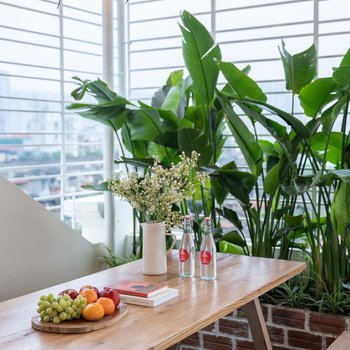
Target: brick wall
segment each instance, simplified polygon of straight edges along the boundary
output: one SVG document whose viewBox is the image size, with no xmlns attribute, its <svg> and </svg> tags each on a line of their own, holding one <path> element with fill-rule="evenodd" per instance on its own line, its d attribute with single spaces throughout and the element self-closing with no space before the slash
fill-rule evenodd
<svg viewBox="0 0 350 350">
<path fill-rule="evenodd" d="M 350 330 L 350 317 L 338 316 L 330 314 L 324 314 L 301 309 L 293 309 L 285 307 L 280 307 L 266 304 L 262 306 L 270 337 L 274 350 L 302 350 L 306 349 L 317 350 L 323 350 L 327 348 L 343 330 Z M 187 338 L 170 349 L 175 350 L 196 350 L 200 349 L 217 350 L 242 350 L 255 349 L 248 323 L 242 310 L 238 310 L 233 313 L 226 316 Z"/>
</svg>

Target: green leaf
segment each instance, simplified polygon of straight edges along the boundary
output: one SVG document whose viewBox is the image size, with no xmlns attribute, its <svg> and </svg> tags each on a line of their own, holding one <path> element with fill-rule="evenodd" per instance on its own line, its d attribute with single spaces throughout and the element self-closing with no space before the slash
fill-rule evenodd
<svg viewBox="0 0 350 350">
<path fill-rule="evenodd" d="M 134 141 L 153 141 L 157 136 L 161 134 L 161 124 L 158 112 L 155 110 L 144 109 L 142 110 L 134 110 L 130 112 L 128 116 L 127 123 L 129 127 L 131 139 Z"/>
<path fill-rule="evenodd" d="M 348 50 L 343 57 L 341 63 L 340 62 L 340 67 L 350 65 L 350 49 L 348 49 Z"/>
<path fill-rule="evenodd" d="M 327 135 L 328 135 L 332 132 L 334 124 L 343 108 L 346 106 L 347 100 L 348 99 L 346 95 L 342 97 L 330 107 L 322 113 L 321 118 L 321 122 L 323 126 L 323 132 Z"/>
<path fill-rule="evenodd" d="M 293 130 L 304 139 L 308 139 L 310 135 L 310 133 L 308 129 L 300 120 L 296 118 L 292 115 L 274 106 L 264 102 L 250 99 L 246 98 L 240 102 L 256 105 L 259 107 L 261 107 L 267 111 L 278 116 L 279 117 L 285 122 L 289 125 L 290 125 Z"/>
<path fill-rule="evenodd" d="M 331 208 L 331 215 L 333 227 L 336 234 L 344 237 L 345 232 L 350 219 L 350 182 L 342 182 L 337 190 L 334 195 L 334 199 Z"/>
<path fill-rule="evenodd" d="M 261 149 L 258 143 L 255 138 L 244 123 L 242 121 L 225 98 L 218 96 L 220 102 L 223 107 L 226 114 L 226 120 L 231 132 L 235 139 L 253 175 L 258 176 L 261 174 L 262 170 L 263 154 Z"/>
<path fill-rule="evenodd" d="M 223 241 L 225 241 L 231 243 L 240 247 L 247 247 L 245 240 L 243 239 L 241 235 L 238 231 L 233 230 L 231 231 L 226 233 L 222 236 L 220 240 Z"/>
<path fill-rule="evenodd" d="M 183 43 L 182 45 L 185 64 L 192 78 L 194 84 L 207 105 L 210 105 L 213 99 L 215 89 L 219 73 L 219 71 L 216 62 L 221 61 L 221 53 L 218 45 L 214 41 L 210 34 L 207 30 L 193 15 L 184 10 L 181 14 L 182 23 L 180 23 L 180 27 L 183 37 Z"/>
<path fill-rule="evenodd" d="M 326 161 L 336 165 L 341 161 L 343 134 L 340 132 L 332 132 L 327 136 L 324 132 L 320 132 L 313 135 L 310 140 L 310 145 L 313 152 L 318 153 L 322 156 L 326 151 Z"/>
<path fill-rule="evenodd" d="M 285 217 L 284 215 L 284 220 L 289 227 L 293 227 L 298 226 L 303 222 L 304 218 L 304 216 L 303 215 L 293 216 L 286 215 Z"/>
<path fill-rule="evenodd" d="M 282 163 L 279 162 L 266 174 L 263 185 L 264 187 L 264 191 L 268 194 L 273 194 L 280 184 L 280 172 L 282 164 Z"/>
<path fill-rule="evenodd" d="M 187 156 L 191 156 L 192 150 L 200 154 L 199 161 L 200 166 L 208 165 L 213 157 L 212 149 L 210 145 L 208 136 L 202 131 L 198 129 L 183 128 L 183 129 L 178 130 L 178 142 L 180 150 L 184 152 Z"/>
<path fill-rule="evenodd" d="M 154 163 L 154 158 L 133 158 L 121 157 L 121 160 L 115 160 L 114 163 L 117 164 L 128 164 L 137 167 L 147 168 L 151 167 Z"/>
<path fill-rule="evenodd" d="M 91 95 L 100 103 L 107 102 L 113 100 L 117 97 L 116 93 L 110 90 L 106 83 L 105 83 L 99 79 L 95 81 L 83 80 L 78 77 L 73 77 L 73 79 L 77 81 L 80 86 L 71 93 L 72 97 L 77 100 L 81 100 L 84 96 L 87 91 Z"/>
<path fill-rule="evenodd" d="M 296 94 L 300 92 L 303 87 L 310 83 L 317 73 L 317 54 L 315 46 L 311 45 L 308 49 L 299 53 L 292 55 L 285 49 L 285 44 L 282 39 L 282 48 L 279 47 L 279 49 L 283 64 L 286 82 L 286 89 L 291 91 Z"/>
<path fill-rule="evenodd" d="M 94 185 L 92 184 L 84 185 L 80 186 L 84 189 L 88 190 L 103 191 L 110 191 L 110 189 L 108 187 L 108 181 L 102 183 Z"/>
<path fill-rule="evenodd" d="M 223 217 L 229 221 L 233 224 L 241 231 L 243 230 L 243 226 L 241 221 L 238 216 L 236 211 L 233 210 L 226 207 L 221 208 L 223 209 L 216 208 L 216 212 Z"/>
<path fill-rule="evenodd" d="M 216 202 L 220 205 L 222 205 L 226 199 L 228 194 L 228 191 L 223 188 L 213 177 L 211 180 L 211 186 Z"/>
<path fill-rule="evenodd" d="M 224 241 L 220 241 L 219 244 L 219 252 L 233 254 L 245 255 L 244 250 L 240 247 L 231 243 Z"/>
<path fill-rule="evenodd" d="M 350 65 L 344 65 L 338 68 L 334 71 L 332 76 L 334 80 L 340 88 L 349 87 L 350 85 Z"/>
<path fill-rule="evenodd" d="M 230 85 L 233 90 L 237 93 L 240 98 L 244 98 L 246 97 L 266 102 L 267 98 L 266 96 L 256 82 L 248 76 L 242 71 L 237 68 L 234 64 L 226 62 L 219 62 L 218 65 L 221 71 Z"/>
<path fill-rule="evenodd" d="M 300 92 L 299 97 L 300 101 L 306 115 L 311 117 L 315 117 L 322 109 L 325 106 L 334 99 L 335 95 L 331 93 L 336 89 L 336 82 L 331 78 L 320 78 L 311 83 L 303 88 Z"/>
<path fill-rule="evenodd" d="M 338 170 L 331 170 L 330 173 L 334 174 L 340 178 L 343 182 L 350 184 L 350 169 L 342 169 Z"/>
<path fill-rule="evenodd" d="M 231 170 L 225 170 L 219 169 L 217 172 L 210 174 L 210 177 L 215 179 L 230 193 L 245 207 L 250 207 L 250 200 L 249 195 L 256 183 L 257 179 L 255 176 L 249 173 Z"/>
</svg>

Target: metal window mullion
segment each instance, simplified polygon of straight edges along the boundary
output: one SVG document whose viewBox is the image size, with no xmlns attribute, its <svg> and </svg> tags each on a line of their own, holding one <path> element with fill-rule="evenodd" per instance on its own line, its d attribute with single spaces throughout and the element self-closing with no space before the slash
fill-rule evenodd
<svg viewBox="0 0 350 350">
<path fill-rule="evenodd" d="M 85 8 L 80 8 L 69 5 L 65 5 L 66 8 L 68 8 L 79 11 L 85 13 L 91 14 L 94 15 L 101 16 L 101 14 L 100 13 L 89 10 L 83 9 Z M 57 1 L 40 0 L 38 0 L 46 3 L 55 4 L 57 5 Z"/>
<path fill-rule="evenodd" d="M 61 175 L 60 198 L 61 206 L 60 210 L 60 214 L 61 220 L 64 220 L 64 202 L 66 187 L 65 174 L 66 176 L 66 164 L 65 133 L 66 129 L 65 124 L 65 105 L 64 100 L 65 96 L 64 89 L 64 40 L 63 35 L 64 31 L 63 24 L 63 16 L 64 0 L 61 0 L 61 5 L 59 8 L 59 33 L 60 41 L 59 39 L 60 46 L 59 50 L 60 62 L 60 88 L 61 110 L 61 138 L 62 136 L 61 153 L 60 157 L 61 159 L 61 170 L 60 177 Z"/>
<path fill-rule="evenodd" d="M 113 56 L 114 52 L 113 45 L 113 0 L 102 0 L 102 23 L 103 61 L 103 79 L 113 91 L 114 84 L 114 74 L 113 70 L 114 66 L 114 61 Z M 109 192 L 104 192 L 104 236 L 105 245 L 111 249 L 114 249 L 114 231 L 115 227 L 114 202 L 113 195 Z M 104 168 L 103 170 L 104 178 L 110 178 L 113 176 L 114 152 L 114 146 L 113 131 L 111 127 L 104 126 L 104 134 L 103 157 Z"/>
<path fill-rule="evenodd" d="M 244 6 L 239 7 L 231 8 L 220 9 L 215 12 L 219 13 L 235 11 L 245 10 L 258 8 L 265 7 L 276 6 L 290 4 L 306 2 L 310 2 L 314 0 L 291 0 L 289 1 L 269 2 L 260 4 Z"/>
<path fill-rule="evenodd" d="M 165 20 L 178 19 L 179 15 L 174 15 L 172 16 L 160 17 L 154 18 L 140 19 L 142 20 L 129 21 L 129 24 L 135 24 L 151 22 L 160 21 Z M 192 13 L 194 16 L 209 15 L 212 13 L 207 11 L 206 11 L 204 12 L 200 12 Z"/>
</svg>

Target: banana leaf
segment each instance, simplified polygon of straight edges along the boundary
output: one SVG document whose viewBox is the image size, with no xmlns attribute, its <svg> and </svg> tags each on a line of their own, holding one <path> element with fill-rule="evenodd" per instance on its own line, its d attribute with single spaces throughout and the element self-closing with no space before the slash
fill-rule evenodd
<svg viewBox="0 0 350 350">
<path fill-rule="evenodd" d="M 280 53 L 283 64 L 286 82 L 286 89 L 291 90 L 294 94 L 298 94 L 304 86 L 310 83 L 317 73 L 317 54 L 315 46 L 311 45 L 308 49 L 299 53 L 292 55 L 285 49 L 285 44 L 282 39 L 282 49 L 280 46 L 279 49 Z"/>
<path fill-rule="evenodd" d="M 206 105 L 210 106 L 213 100 L 214 93 L 219 73 L 219 69 L 216 63 L 217 62 L 221 61 L 221 54 L 219 46 L 214 41 L 210 34 L 207 30 L 193 15 L 186 11 L 181 12 L 181 18 L 182 22 L 179 24 L 182 33 L 183 39 L 182 45 L 184 61 L 193 81 L 200 94 Z"/>
</svg>

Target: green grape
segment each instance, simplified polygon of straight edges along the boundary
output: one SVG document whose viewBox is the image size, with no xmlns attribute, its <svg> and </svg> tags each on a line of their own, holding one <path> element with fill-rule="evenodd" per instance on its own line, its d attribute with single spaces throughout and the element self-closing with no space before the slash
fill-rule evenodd
<svg viewBox="0 0 350 350">
<path fill-rule="evenodd" d="M 50 307 L 46 309 L 46 314 L 50 315 L 53 311 L 51 307 Z"/>
<path fill-rule="evenodd" d="M 44 311 L 42 307 L 38 307 L 40 308 L 36 308 L 38 309 L 36 310 L 39 315 L 42 311 Z"/>
<path fill-rule="evenodd" d="M 69 314 L 67 314 L 67 316 L 66 320 L 71 320 L 72 318 L 73 317 Z"/>
<path fill-rule="evenodd" d="M 77 307 L 76 305 L 73 305 L 71 306 L 74 311 L 76 311 Z"/>
<path fill-rule="evenodd" d="M 81 315 L 82 311 L 82 308 L 78 307 L 76 311 L 78 315 Z"/>
<path fill-rule="evenodd" d="M 61 312 L 59 316 L 62 321 L 66 320 L 67 318 L 67 314 L 65 312 Z"/>
<path fill-rule="evenodd" d="M 57 309 L 57 308 L 59 305 L 55 300 L 51 305 L 52 308 Z"/>
<path fill-rule="evenodd" d="M 50 315 L 51 318 L 53 318 L 57 316 L 58 315 L 57 311 L 53 311 Z"/>
<path fill-rule="evenodd" d="M 43 301 L 47 301 L 47 296 L 44 295 L 40 297 L 40 300 Z"/>
<path fill-rule="evenodd" d="M 58 324 L 61 322 L 60 318 L 57 316 L 56 315 L 53 319 L 53 323 Z"/>
<path fill-rule="evenodd" d="M 67 305 L 64 299 L 61 299 L 60 302 L 60 306 L 65 309 L 67 306 Z"/>
<path fill-rule="evenodd" d="M 75 306 L 79 306 L 80 304 L 80 299 L 75 299 L 73 303 L 74 303 Z"/>
<path fill-rule="evenodd" d="M 71 307 L 67 307 L 65 311 L 67 312 L 65 313 L 72 315 L 72 314 L 74 311 Z"/>
<path fill-rule="evenodd" d="M 54 298 L 53 294 L 50 293 L 47 297 L 48 300 L 52 303 L 54 300 L 55 302 L 55 296 Z"/>
<path fill-rule="evenodd" d="M 67 301 L 71 299 L 69 295 L 68 294 L 64 294 L 63 297 L 64 300 Z"/>
<path fill-rule="evenodd" d="M 71 314 L 74 319 L 77 315 L 77 312 L 73 310 L 73 312 Z"/>
<path fill-rule="evenodd" d="M 40 316 L 42 319 L 46 316 L 46 312 L 44 311 L 43 310 L 40 314 Z"/>
<path fill-rule="evenodd" d="M 67 301 L 66 302 L 67 307 L 70 307 L 72 304 L 73 303 L 69 300 Z"/>
<path fill-rule="evenodd" d="M 43 302 L 42 300 L 39 300 L 37 304 L 39 306 L 41 306 Z"/>
<path fill-rule="evenodd" d="M 50 302 L 46 300 L 44 301 L 43 301 L 42 305 L 45 309 L 46 308 L 50 306 Z"/>
<path fill-rule="evenodd" d="M 57 312 L 62 312 L 64 310 L 62 306 L 60 305 L 58 305 L 57 310 Z"/>
<path fill-rule="evenodd" d="M 47 315 L 46 314 L 42 320 L 45 322 L 50 322 L 50 316 Z"/>
</svg>

